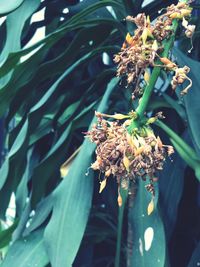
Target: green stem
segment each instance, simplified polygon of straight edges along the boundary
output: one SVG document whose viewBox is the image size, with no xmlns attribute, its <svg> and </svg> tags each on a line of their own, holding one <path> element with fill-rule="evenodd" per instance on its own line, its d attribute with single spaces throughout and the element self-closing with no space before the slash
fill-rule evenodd
<svg viewBox="0 0 200 267">
<path fill-rule="evenodd" d="M 154 89 L 154 87 L 159 76 L 161 71 L 161 67 L 155 67 L 153 70 L 150 80 L 149 84 L 146 87 L 143 95 L 141 99 L 138 107 L 136 110 L 137 113 L 139 117 L 143 116 L 144 113 L 146 109 L 152 93 Z M 162 57 L 167 57 L 171 48 L 172 48 L 174 41 L 176 32 L 178 25 L 178 21 L 176 20 L 173 21 L 172 29 L 173 33 L 170 39 L 164 42 L 163 41 L 164 50 L 162 54 Z"/>
<path fill-rule="evenodd" d="M 115 267 L 121 267 L 120 261 L 122 237 L 122 229 L 123 225 L 124 211 L 127 200 L 128 194 L 128 189 L 120 189 L 120 193 L 122 198 L 122 205 L 123 206 L 119 207 L 118 216 L 118 220 L 117 237 L 116 251 L 115 260 Z"/>
</svg>

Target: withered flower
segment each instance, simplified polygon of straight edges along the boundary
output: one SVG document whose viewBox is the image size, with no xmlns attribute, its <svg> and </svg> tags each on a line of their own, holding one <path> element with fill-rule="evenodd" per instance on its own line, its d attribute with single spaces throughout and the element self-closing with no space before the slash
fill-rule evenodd
<svg viewBox="0 0 200 267">
<path fill-rule="evenodd" d="M 195 25 L 189 25 L 186 18 L 190 17 L 192 10 L 187 3 L 180 2 L 176 5 L 171 5 L 167 8 L 165 13 L 159 16 L 155 22 L 151 24 L 150 22 L 150 18 L 143 13 L 139 14 L 135 17 L 129 16 L 125 19 L 135 24 L 137 28 L 132 36 L 129 32 L 122 46 L 121 50 L 118 54 L 114 56 L 114 61 L 118 64 L 117 71 L 117 76 L 125 76 L 128 85 L 134 85 L 134 90 L 132 98 L 134 99 L 142 94 L 144 85 L 140 82 L 144 80 L 147 85 L 150 76 L 149 71 L 150 67 L 158 66 L 165 67 L 169 71 L 174 71 L 175 75 L 172 82 L 174 90 L 179 82 L 176 81 L 178 77 L 179 81 L 183 78 L 182 76 L 177 77 L 177 72 L 179 72 L 178 66 L 168 58 L 162 58 L 161 53 L 163 50 L 163 46 L 162 41 L 168 38 L 173 34 L 172 29 L 172 24 L 174 19 L 182 20 L 182 25 L 185 29 L 185 33 L 187 37 L 191 38 L 195 29 Z M 156 60 L 160 60 L 163 64 L 163 65 L 154 64 Z M 181 93 L 183 94 L 187 93 L 188 87 Z M 183 80 L 190 80 L 186 75 Z"/>
<path fill-rule="evenodd" d="M 189 85 L 181 91 L 181 95 L 183 95 L 187 94 L 188 90 L 190 89 L 192 85 L 192 80 L 186 75 L 189 73 L 190 69 L 189 67 L 185 66 L 182 68 L 177 68 L 175 69 L 175 73 L 173 77 L 171 83 L 173 91 L 174 90 L 176 89 L 177 85 L 183 84 L 185 80 L 188 80 L 189 81 Z"/>
<path fill-rule="evenodd" d="M 140 131 L 138 130 L 131 134 L 128 131 L 126 127 L 126 123 L 121 124 L 117 121 L 111 121 L 105 120 L 102 114 L 97 113 L 97 119 L 98 121 L 87 134 L 87 137 L 93 142 L 97 144 L 96 153 L 96 161 L 91 166 L 92 169 L 100 171 L 104 176 L 104 180 L 103 189 L 105 186 L 107 177 L 112 176 L 116 177 L 118 184 L 122 183 L 124 187 L 128 187 L 129 181 L 134 181 L 139 178 L 149 181 L 149 185 L 146 187 L 148 191 L 154 195 L 154 183 L 157 179 L 155 177 L 157 171 L 162 170 L 165 157 L 173 153 L 173 147 L 169 146 L 163 145 L 159 137 L 155 136 L 152 129 L 146 125 Z"/>
</svg>

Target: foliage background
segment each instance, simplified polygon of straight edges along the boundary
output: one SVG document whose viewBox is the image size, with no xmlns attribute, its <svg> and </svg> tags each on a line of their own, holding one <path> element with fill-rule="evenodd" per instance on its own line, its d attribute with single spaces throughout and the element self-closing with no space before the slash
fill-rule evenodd
<svg viewBox="0 0 200 267">
<path fill-rule="evenodd" d="M 132 25 L 125 23 L 124 17 L 142 12 L 150 15 L 153 20 L 160 9 L 177 1 L 164 1 L 156 0 L 144 6 L 142 1 L 127 0 L 75 1 L 54 0 L 50 1 L 28 0 L 1 1 L 0 13 L 7 16 L 0 28 L 0 63 L 0 105 L 1 125 L 0 140 L 1 158 L 0 181 L 0 211 L 1 221 L 0 244 L 3 267 L 53 266 L 53 267 L 84 266 L 113 266 L 117 234 L 117 187 L 114 179 L 110 179 L 105 191 L 99 196 L 98 174 L 87 170 L 93 159 L 94 146 L 84 140 L 83 134 L 92 122 L 95 110 L 111 113 L 125 113 L 133 108 L 131 102 L 131 90 L 115 77 L 116 67 L 112 61 L 113 55 L 119 50 L 127 31 L 133 32 Z M 127 208 L 124 222 L 121 266 L 172 266 L 191 267 L 200 265 L 199 225 L 200 221 L 199 207 L 200 203 L 199 185 L 193 170 L 187 166 L 183 159 L 176 153 L 171 160 L 166 162 L 164 171 L 160 175 L 158 204 L 152 216 L 145 215 L 149 197 L 144 191 L 143 185 L 139 184 L 133 207 Z M 195 0 L 192 21 L 198 26 L 193 38 L 194 48 L 191 54 L 186 54 L 191 44 L 185 40 L 183 33 L 179 31 L 174 51 L 174 55 L 180 65 L 187 64 L 191 69 L 191 77 L 193 81 L 193 87 L 187 96 L 181 99 L 171 91 L 169 79 L 163 73 L 156 85 L 156 89 L 148 110 L 154 112 L 163 110 L 166 117 L 165 122 L 199 152 L 200 145 L 199 102 L 200 97 L 198 73 L 199 67 L 199 3 Z M 9 220 L 8 209 L 11 196 L 14 191 L 16 206 L 16 214 L 12 226 L 6 228 L 5 223 Z M 45 25 L 45 38 L 30 47 L 25 47 L 36 31 Z M 154 238 L 150 249 L 146 250 L 145 230 L 149 227 L 154 228 Z M 44 20 L 31 22 L 31 16 L 45 7 Z M 155 127 L 155 131 L 167 143 L 171 142 L 163 131 Z M 62 169 L 65 177 L 60 177 L 60 166 L 69 159 Z M 34 51 L 29 58 L 22 60 L 22 56 Z M 126 255 L 128 235 L 128 251 L 132 250 L 132 254 Z M 143 245 L 143 256 L 139 247 L 139 242 Z M 128 221 L 131 226 L 127 235 Z M 67 7 L 69 12 L 63 12 Z"/>
</svg>

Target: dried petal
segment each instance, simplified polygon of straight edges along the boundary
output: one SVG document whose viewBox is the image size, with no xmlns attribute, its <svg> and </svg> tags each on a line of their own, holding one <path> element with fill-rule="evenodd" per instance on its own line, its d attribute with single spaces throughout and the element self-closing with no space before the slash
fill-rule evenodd
<svg viewBox="0 0 200 267">
<path fill-rule="evenodd" d="M 133 40 L 132 36 L 128 33 L 127 33 L 126 37 L 126 41 L 130 46 L 132 44 Z"/>
<path fill-rule="evenodd" d="M 187 29 L 188 23 L 188 22 L 183 16 L 182 25 L 183 27 Z"/>
<path fill-rule="evenodd" d="M 104 189 L 106 187 L 107 179 L 104 179 L 101 183 L 100 181 L 100 186 L 99 193 L 101 193 Z"/>
<path fill-rule="evenodd" d="M 154 203 L 153 198 L 148 205 L 147 210 L 147 214 L 150 215 L 154 210 Z"/>
<path fill-rule="evenodd" d="M 154 40 L 153 44 L 152 45 L 152 49 L 155 51 L 159 50 L 158 49 L 158 45 L 157 40 Z"/>
<path fill-rule="evenodd" d="M 117 200 L 119 208 L 120 207 L 121 207 L 123 203 L 122 197 L 121 196 L 119 192 Z"/>
<path fill-rule="evenodd" d="M 123 163 L 127 171 L 129 172 L 130 162 L 130 161 L 127 156 L 124 156 L 123 159 Z"/>
</svg>

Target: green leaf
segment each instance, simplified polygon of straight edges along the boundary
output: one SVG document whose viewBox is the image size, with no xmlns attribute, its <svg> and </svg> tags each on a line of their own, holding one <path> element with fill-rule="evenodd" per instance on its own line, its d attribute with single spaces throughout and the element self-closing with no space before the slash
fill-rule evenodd
<svg viewBox="0 0 200 267">
<path fill-rule="evenodd" d="M 31 232 L 35 230 L 41 226 L 47 218 L 52 210 L 53 205 L 52 200 L 52 195 L 49 196 L 43 199 L 42 200 L 37 206 L 35 210 L 35 214 L 31 219 L 29 226 L 25 228 L 24 232 L 23 233 L 24 236 L 28 235 Z"/>
<path fill-rule="evenodd" d="M 163 97 L 170 106 L 175 109 L 179 116 L 185 121 L 187 120 L 186 117 L 186 113 L 184 107 L 181 105 L 182 104 L 176 101 L 172 98 L 166 94 L 164 92 L 162 95 Z"/>
<path fill-rule="evenodd" d="M 106 21 L 109 22 L 117 27 L 123 32 L 123 28 L 117 20 L 105 19 L 94 19 L 82 21 L 81 19 L 84 19 L 84 17 L 94 12 L 98 9 L 102 7 L 109 6 L 115 6 L 119 8 L 120 8 L 120 6 L 117 2 L 110 0 L 106 0 L 99 2 L 92 5 L 80 12 L 74 16 L 64 24 L 55 31 L 33 45 L 25 49 L 18 51 L 19 52 L 10 53 L 8 57 L 3 63 L 1 67 L 0 73 L 0 77 L 1 77 L 10 71 L 17 64 L 19 60 L 22 56 L 27 54 L 37 48 L 40 47 L 40 49 L 46 48 L 48 47 L 49 48 L 55 44 L 58 40 L 65 36 L 66 33 L 75 29 L 81 29 L 79 28 L 95 25 L 101 24 L 101 22 L 105 23 Z"/>
<path fill-rule="evenodd" d="M 31 234 L 27 237 L 22 239 L 20 239 L 13 243 L 9 249 L 7 254 L 5 258 L 0 266 L 3 267 L 9 267 L 13 266 L 18 267 L 26 267 L 31 266 L 44 267 L 48 263 L 48 259 L 47 255 L 45 251 L 43 240 L 43 231 L 38 231 Z"/>
<path fill-rule="evenodd" d="M 140 179 L 136 196 L 133 206 L 129 211 L 129 219 L 131 223 L 131 231 L 132 235 L 131 237 L 133 245 L 132 246 L 131 267 L 137 266 L 144 267 L 148 266 L 159 267 L 164 267 L 166 254 L 165 256 L 166 247 L 165 240 L 164 227 L 161 219 L 159 213 L 157 206 L 157 196 L 154 200 L 154 208 L 153 212 L 149 215 L 147 213 L 147 209 L 149 204 L 151 200 L 151 195 L 147 191 L 145 187 L 145 182 Z M 156 186 L 156 191 L 158 190 Z"/>
<path fill-rule="evenodd" d="M 172 160 L 168 159 L 167 159 L 163 169 L 159 174 L 159 179 L 160 199 L 160 203 L 162 210 L 162 215 L 165 226 L 166 236 L 169 239 L 171 236 L 173 230 L 176 223 L 178 209 L 180 200 L 181 200 L 183 190 L 184 182 L 184 174 L 186 166 L 186 164 L 180 156 L 179 156 L 177 152 L 176 154 L 172 156 Z"/>
<path fill-rule="evenodd" d="M 18 224 L 18 221 L 14 222 L 16 223 L 12 223 L 14 224 L 8 228 L 7 229 L 0 232 L 0 248 L 2 248 L 9 245 L 10 242 L 12 237 L 12 234 L 16 228 Z"/>
<path fill-rule="evenodd" d="M 60 185 L 53 194 L 53 212 L 52 217 L 45 231 L 45 242 L 47 250 L 52 266 L 57 267 L 70 267 L 72 264 L 76 255 L 84 233 L 90 209 L 93 191 L 93 175 L 92 170 L 86 177 L 85 174 L 92 161 L 92 156 L 95 146 L 87 140 L 85 140 L 81 150 L 75 160 L 70 169 L 68 174 Z M 106 109 L 110 95 L 118 83 L 118 79 L 115 78 L 108 84 L 106 92 L 99 106 L 98 110 L 102 112 Z"/>
<path fill-rule="evenodd" d="M 14 0 L 16 1 L 10 0 L 3 0 L 1 1 L 0 10 L 0 15 L 5 15 L 13 11 L 19 7 L 24 1 L 25 0 Z"/>
<path fill-rule="evenodd" d="M 0 193 L 0 199 L 5 204 L 0 207 L 0 211 L 2 212 L 2 216 L 5 211 L 7 203 L 9 200 L 9 193 L 10 195 L 13 189 L 14 192 L 18 184 L 24 172 L 26 161 L 26 152 L 28 147 L 30 135 L 35 129 L 38 125 L 42 118 L 42 114 L 44 114 L 49 108 L 49 106 L 55 98 L 55 96 L 60 85 L 67 76 L 71 74 L 72 71 L 81 64 L 86 62 L 97 54 L 101 52 L 105 49 L 101 47 L 85 55 L 68 68 L 54 83 L 39 101 L 33 106 L 28 114 L 28 117 L 22 127 L 9 153 L 0 170 L 1 179 L 0 184 L 0 188 L 2 189 Z M 3 197 L 7 196 L 7 201 L 3 201 Z M 109 46 L 107 49 L 111 50 L 114 48 Z"/>
<path fill-rule="evenodd" d="M 32 1 L 25 0 L 23 3 L 16 11 L 11 14 L 7 16 L 6 23 L 7 30 L 6 41 L 5 45 L 2 52 L 0 56 L 0 60 L 4 62 L 5 62 L 9 54 L 14 52 L 20 49 L 21 47 L 21 35 L 24 25 L 26 21 L 32 14 L 37 8 L 39 6 L 40 2 L 39 0 L 30 0 Z M 7 83 L 11 76 L 12 72 L 9 73 L 9 74 L 1 79 L 0 80 L 0 84 L 2 88 L 6 83 Z M 23 1 L 14 1 L 10 0 L 14 3 L 18 2 L 22 2 Z M 11 1 L 7 1 L 5 2 L 9 2 Z M 2 67 L 1 65 L 1 69 L 2 71 Z"/>
</svg>

